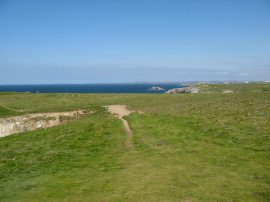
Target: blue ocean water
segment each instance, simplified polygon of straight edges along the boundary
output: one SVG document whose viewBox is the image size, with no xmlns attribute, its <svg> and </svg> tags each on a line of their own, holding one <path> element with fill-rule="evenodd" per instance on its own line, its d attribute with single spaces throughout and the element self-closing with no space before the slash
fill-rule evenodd
<svg viewBox="0 0 270 202">
<path fill-rule="evenodd" d="M 163 93 L 168 90 L 173 88 L 177 88 L 184 87 L 183 85 L 179 84 L 153 84 L 149 83 L 147 84 L 50 84 L 28 85 L 0 85 L 0 92 L 21 92 L 44 93 Z M 157 86 L 162 88 L 165 89 L 161 91 L 157 91 L 149 90 L 149 89 L 154 86 Z"/>
</svg>

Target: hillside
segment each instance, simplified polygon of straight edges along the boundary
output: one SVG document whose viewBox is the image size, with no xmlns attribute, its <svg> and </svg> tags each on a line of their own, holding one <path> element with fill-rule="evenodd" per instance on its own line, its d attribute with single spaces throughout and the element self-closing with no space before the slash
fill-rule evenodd
<svg viewBox="0 0 270 202">
<path fill-rule="evenodd" d="M 0 93 L 0 118 L 30 113 L 55 112 L 78 110 L 86 110 L 95 112 L 55 127 L 37 130 L 8 136 L 0 139 L 0 201 L 183 201 L 270 201 L 270 84 L 236 84 L 222 85 L 214 85 L 200 86 L 202 93 L 194 94 L 60 94 Z M 125 117 L 133 133 L 132 137 L 127 135 L 120 120 L 106 110 L 106 105 L 125 105 L 135 112 Z M 224 93 L 227 89 L 231 93 Z"/>
</svg>

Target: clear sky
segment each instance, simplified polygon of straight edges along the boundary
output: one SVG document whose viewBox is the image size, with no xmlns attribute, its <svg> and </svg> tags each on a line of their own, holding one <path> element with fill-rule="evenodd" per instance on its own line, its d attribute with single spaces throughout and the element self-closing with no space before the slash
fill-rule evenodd
<svg viewBox="0 0 270 202">
<path fill-rule="evenodd" d="M 149 81 L 181 81 L 204 80 L 270 80 L 270 0 L 84 0 L 0 0 L 0 84 L 47 83 L 95 83 Z"/>
</svg>

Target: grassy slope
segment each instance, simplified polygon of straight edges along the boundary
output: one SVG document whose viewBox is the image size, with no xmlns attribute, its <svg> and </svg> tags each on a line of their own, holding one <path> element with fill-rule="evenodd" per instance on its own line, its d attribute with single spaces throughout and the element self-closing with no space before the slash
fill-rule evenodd
<svg viewBox="0 0 270 202">
<path fill-rule="evenodd" d="M 253 85 L 209 85 L 205 91 L 215 92 L 210 94 L 178 95 L 100 94 L 20 94 L 0 95 L 0 105 L 6 110 L 0 110 L 0 116 L 10 116 L 10 114 L 46 111 L 62 111 L 74 109 L 91 109 L 97 112 L 92 115 L 87 115 L 80 119 L 67 124 L 48 129 L 43 129 L 26 133 L 22 135 L 14 135 L 0 139 L 0 201 L 33 201 L 40 200 L 49 201 L 53 200 L 68 201 L 218 201 L 270 201 L 270 157 L 269 152 L 270 138 L 270 102 L 269 85 Z M 133 139 L 128 139 L 122 127 L 121 122 L 106 112 L 102 107 L 108 104 L 126 104 L 131 108 L 146 111 L 143 115 L 133 114 L 128 117 L 131 126 L 135 133 Z M 232 89 L 240 93 L 225 94 L 221 93 L 225 89 Z"/>
<path fill-rule="evenodd" d="M 0 105 L 0 117 L 11 116 L 9 115 L 14 115 L 17 113 L 12 110 L 10 110 Z"/>
</svg>

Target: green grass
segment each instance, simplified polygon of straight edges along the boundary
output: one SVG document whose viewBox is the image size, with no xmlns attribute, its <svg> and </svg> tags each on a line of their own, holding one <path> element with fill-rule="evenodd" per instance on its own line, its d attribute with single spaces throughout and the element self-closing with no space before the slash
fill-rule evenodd
<svg viewBox="0 0 270 202">
<path fill-rule="evenodd" d="M 240 84 L 235 85 L 208 85 L 206 92 L 210 93 L 175 95 L 129 94 L 0 94 L 0 117 L 24 113 L 37 112 L 62 111 L 77 109 L 87 109 L 95 111 L 95 113 L 56 127 L 38 130 L 10 136 L 0 139 L 0 201 L 270 201 L 270 95 L 269 91 L 270 85 L 260 84 Z M 121 122 L 105 111 L 102 106 L 110 104 L 126 104 L 130 109 L 143 110 L 144 114 L 134 113 L 127 117 L 134 134 L 133 138 L 128 138 L 122 126 Z M 223 89 L 229 89 L 236 92 L 227 94 L 222 93 Z"/>
<path fill-rule="evenodd" d="M 253 83 L 249 83 L 247 84 L 227 84 L 223 85 L 219 84 L 211 85 L 202 85 L 200 86 L 203 92 L 221 92 L 227 90 L 232 90 L 232 91 L 237 93 L 248 92 L 270 92 L 270 85 L 266 83 L 259 84 Z"/>
<path fill-rule="evenodd" d="M 16 113 L 16 112 L 12 110 L 10 110 L 0 105 L 0 117 L 6 117 L 4 116 L 15 115 Z"/>
</svg>

